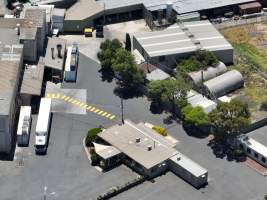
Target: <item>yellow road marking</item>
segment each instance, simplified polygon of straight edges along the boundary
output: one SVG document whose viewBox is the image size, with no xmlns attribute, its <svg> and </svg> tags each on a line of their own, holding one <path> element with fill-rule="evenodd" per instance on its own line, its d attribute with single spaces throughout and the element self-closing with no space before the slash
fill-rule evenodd
<svg viewBox="0 0 267 200">
<path fill-rule="evenodd" d="M 104 111 L 100 111 L 96 114 L 101 115 L 101 113 L 105 112 Z"/>
<path fill-rule="evenodd" d="M 80 102 L 79 106 L 82 107 L 84 106 L 84 103 Z"/>
<path fill-rule="evenodd" d="M 93 107 L 89 110 L 92 112 L 97 109 Z"/>
<path fill-rule="evenodd" d="M 92 106 L 86 105 L 87 108 L 85 108 L 89 110 L 93 107 Z"/>
<path fill-rule="evenodd" d="M 100 115 L 102 116 L 104 116 L 109 113 L 105 112 Z"/>
<path fill-rule="evenodd" d="M 75 99 L 70 98 L 68 101 L 69 102 L 71 102 Z"/>
<path fill-rule="evenodd" d="M 51 94 L 52 98 L 55 98 L 55 94 L 53 93 Z"/>
<path fill-rule="evenodd" d="M 96 113 L 101 110 L 97 109 L 93 112 Z"/>
<path fill-rule="evenodd" d="M 55 97 L 56 99 L 60 98 L 61 95 L 60 94 L 56 94 Z"/>
<path fill-rule="evenodd" d="M 110 115 L 111 117 L 111 114 L 106 115 L 106 116 L 108 119 Z"/>
<path fill-rule="evenodd" d="M 76 103 L 74 104 L 78 105 L 82 102 L 76 101 Z"/>
<path fill-rule="evenodd" d="M 115 115 L 114 115 L 109 118 L 111 120 L 115 118 Z"/>
<path fill-rule="evenodd" d="M 62 97 L 61 95 L 61 99 L 65 100 L 66 96 L 64 94 Z"/>
<path fill-rule="evenodd" d="M 46 96 L 46 98 L 50 98 L 50 93 L 47 93 Z"/>
<path fill-rule="evenodd" d="M 67 101 L 71 98 L 68 96 L 63 100 Z"/>
</svg>

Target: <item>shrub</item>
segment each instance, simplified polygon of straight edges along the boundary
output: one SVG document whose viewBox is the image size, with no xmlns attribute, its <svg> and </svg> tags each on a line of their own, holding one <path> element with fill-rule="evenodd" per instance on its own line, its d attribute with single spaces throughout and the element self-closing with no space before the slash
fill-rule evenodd
<svg viewBox="0 0 267 200">
<path fill-rule="evenodd" d="M 189 124 L 191 124 L 195 126 L 205 126 L 209 125 L 210 122 L 208 114 L 204 112 L 204 111 L 201 107 L 197 106 L 198 107 L 192 107 L 190 104 L 182 109 L 182 116 L 185 122 Z"/>
<path fill-rule="evenodd" d="M 91 163 L 93 166 L 97 165 L 99 161 L 98 157 L 96 153 L 92 153 L 94 154 L 91 154 Z"/>
<path fill-rule="evenodd" d="M 97 137 L 98 133 L 102 132 L 102 129 L 100 128 L 95 128 L 88 130 L 85 142 L 86 144 L 86 146 L 92 146 L 92 142 L 95 141 L 96 137 Z"/>
<path fill-rule="evenodd" d="M 265 111 L 267 111 L 267 101 L 266 101 L 262 103 L 260 109 L 260 110 Z"/>
<path fill-rule="evenodd" d="M 233 153 L 235 157 L 236 156 L 239 157 L 244 155 L 244 153 L 242 149 L 235 149 Z"/>
<path fill-rule="evenodd" d="M 152 129 L 156 131 L 158 133 L 163 136 L 167 136 L 168 135 L 165 128 L 161 127 L 157 125 L 153 126 Z"/>
<path fill-rule="evenodd" d="M 267 194 L 264 195 L 264 200 L 267 200 Z"/>
</svg>

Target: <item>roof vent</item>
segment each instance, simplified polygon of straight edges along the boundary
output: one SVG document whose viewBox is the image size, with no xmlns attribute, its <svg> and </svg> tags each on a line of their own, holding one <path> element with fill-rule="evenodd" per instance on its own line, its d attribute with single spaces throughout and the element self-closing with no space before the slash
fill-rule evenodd
<svg viewBox="0 0 267 200">
<path fill-rule="evenodd" d="M 135 141 L 137 142 L 135 143 L 140 143 L 141 139 L 140 137 L 137 137 Z"/>
<path fill-rule="evenodd" d="M 16 24 L 17 31 L 17 35 L 20 35 L 20 24 Z"/>
<path fill-rule="evenodd" d="M 181 159 L 181 157 L 177 157 L 177 161 L 180 161 Z"/>
<path fill-rule="evenodd" d="M 147 151 L 151 151 L 152 150 L 152 146 L 150 145 L 148 146 L 147 147 Z"/>
</svg>

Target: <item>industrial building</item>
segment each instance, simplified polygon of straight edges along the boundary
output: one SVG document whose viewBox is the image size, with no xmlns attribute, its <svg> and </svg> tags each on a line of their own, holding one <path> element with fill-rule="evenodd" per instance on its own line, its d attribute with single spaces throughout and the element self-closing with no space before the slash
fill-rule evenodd
<svg viewBox="0 0 267 200">
<path fill-rule="evenodd" d="M 231 70 L 221 75 L 207 81 L 203 83 L 204 88 L 204 93 L 209 97 L 212 99 L 215 99 L 223 96 L 229 93 L 230 92 L 240 88 L 244 86 L 244 79 L 242 75 L 239 71 L 235 70 Z"/>
<path fill-rule="evenodd" d="M 32 26 L 36 27 L 37 29 L 37 52 L 39 55 L 43 55 L 45 47 L 46 35 L 47 34 L 46 29 L 46 13 L 44 9 L 34 8 L 29 8 L 25 9 L 21 16 L 24 19 L 31 21 Z"/>
<path fill-rule="evenodd" d="M 151 28 L 156 25 L 161 18 L 177 17 L 179 20 L 186 21 L 199 20 L 201 16 L 214 16 L 223 15 L 228 12 L 239 13 L 238 5 L 256 1 L 251 0 L 182 0 L 178 1 L 148 0 L 97 0 L 99 1 L 91 0 L 80 0 L 67 10 L 65 23 L 64 24 L 64 31 L 71 32 L 83 32 L 84 28 L 90 26 L 94 26 L 100 24 L 109 24 L 124 21 L 143 18 L 145 19 L 147 23 Z"/>
<path fill-rule="evenodd" d="M 18 100 L 18 95 L 22 73 L 23 65 L 23 45 L 19 44 L 16 30 L 6 29 L 6 31 L 0 30 L 0 153 L 10 153 L 14 139 L 14 134 L 16 130 L 16 123 Z"/>
<path fill-rule="evenodd" d="M 130 167 L 137 172 L 148 178 L 152 178 L 161 175 L 169 170 L 176 174 L 197 188 L 207 184 L 208 176 L 207 170 L 202 167 L 178 151 L 174 147 L 175 145 L 149 128 L 143 123 L 136 124 L 126 119 L 123 125 L 116 125 L 102 131 L 98 136 L 104 143 L 100 146 L 96 146 L 96 153 L 101 159 L 104 165 L 111 165 L 115 162 L 116 164 L 120 161 Z"/>
<path fill-rule="evenodd" d="M 233 63 L 233 48 L 231 45 L 217 30 L 208 20 L 202 20 L 204 21 L 188 22 L 174 25 L 168 28 L 161 31 L 143 32 L 133 34 L 133 49 L 137 49 L 146 60 L 153 63 L 163 63 L 168 66 L 171 66 L 176 64 L 177 59 L 186 57 L 198 50 L 207 50 L 213 52 L 216 57 L 225 64 L 229 64 Z"/>
<path fill-rule="evenodd" d="M 266 127 L 262 127 L 249 133 L 245 135 L 241 135 L 238 139 L 238 141 L 239 147 L 243 149 L 246 154 L 246 155 L 255 160 L 262 165 L 266 167 L 267 167 L 267 138 Z"/>
</svg>

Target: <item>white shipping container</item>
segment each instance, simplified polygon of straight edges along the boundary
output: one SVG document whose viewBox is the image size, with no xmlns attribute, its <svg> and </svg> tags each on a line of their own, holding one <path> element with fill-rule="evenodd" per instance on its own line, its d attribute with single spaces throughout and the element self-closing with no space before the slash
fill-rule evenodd
<svg viewBox="0 0 267 200">
<path fill-rule="evenodd" d="M 18 125 L 17 132 L 17 142 L 19 146 L 23 146 L 28 145 L 29 140 L 30 136 L 31 117 L 31 107 L 29 106 L 21 106 L 20 112 Z"/>
</svg>

